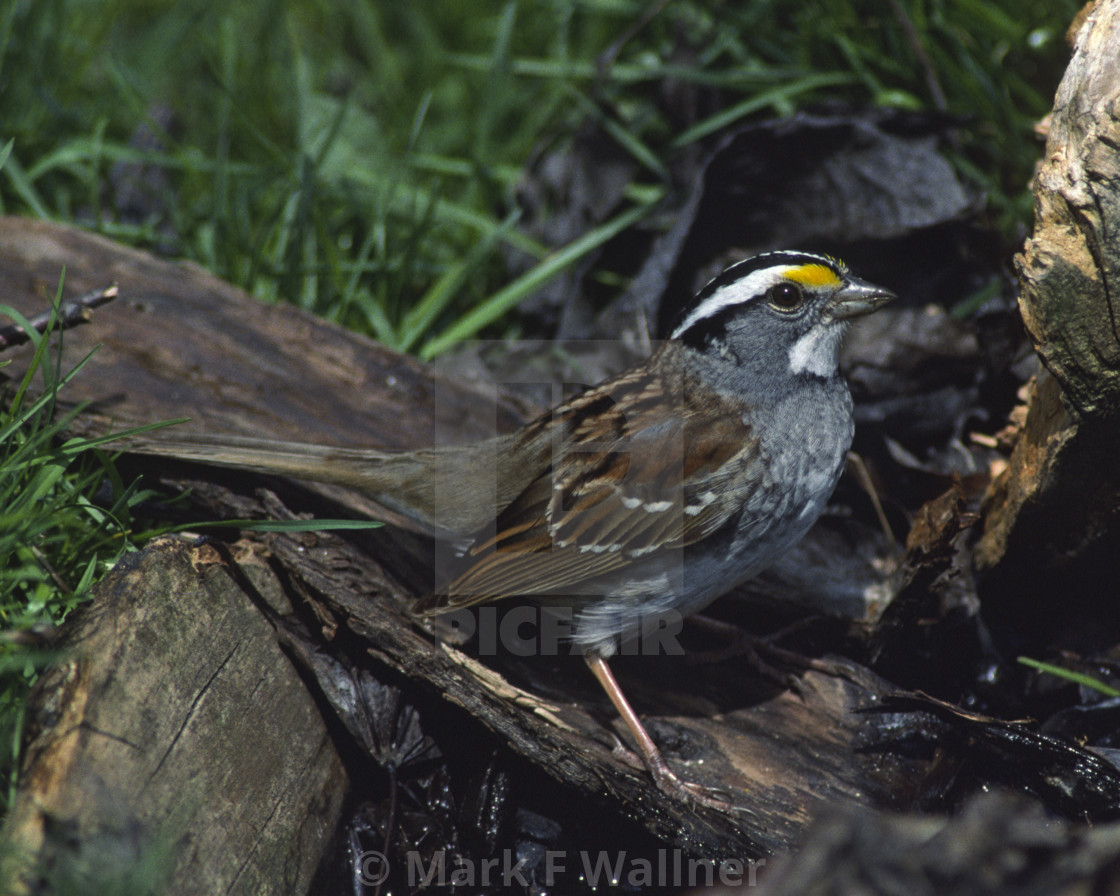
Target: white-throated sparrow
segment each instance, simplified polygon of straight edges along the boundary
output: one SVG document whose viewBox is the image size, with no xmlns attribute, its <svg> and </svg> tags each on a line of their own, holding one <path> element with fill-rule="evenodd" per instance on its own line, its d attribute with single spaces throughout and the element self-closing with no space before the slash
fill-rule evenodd
<svg viewBox="0 0 1120 896">
<path fill-rule="evenodd" d="M 675 776 L 632 710 L 606 664 L 622 637 L 640 633 L 650 620 L 671 612 L 686 617 L 765 568 L 808 531 L 836 487 L 853 434 L 852 401 L 837 358 L 848 320 L 871 312 L 893 298 L 891 292 L 860 280 L 834 259 L 798 252 L 772 252 L 733 265 L 705 286 L 685 310 L 670 336 L 646 361 L 577 395 L 516 432 L 471 445 L 393 453 L 218 436 L 190 436 L 140 445 L 137 450 L 242 469 L 341 484 L 360 490 L 462 548 L 443 586 L 417 603 L 417 613 L 426 616 L 514 596 L 528 596 L 545 607 L 571 614 L 571 636 L 632 732 L 647 767 L 661 789 L 704 803 L 720 802 Z"/>
</svg>

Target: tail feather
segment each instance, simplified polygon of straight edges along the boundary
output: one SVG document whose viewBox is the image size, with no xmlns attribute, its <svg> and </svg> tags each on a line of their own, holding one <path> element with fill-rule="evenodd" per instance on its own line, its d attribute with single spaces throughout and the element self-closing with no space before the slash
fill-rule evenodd
<svg viewBox="0 0 1120 896">
<path fill-rule="evenodd" d="M 128 452 L 163 457 L 252 472 L 284 476 L 307 481 L 341 485 L 361 493 L 416 522 L 433 534 L 450 537 L 468 536 L 493 519 L 497 509 L 493 501 L 473 500 L 472 485 L 489 470 L 492 475 L 509 440 L 504 437 L 466 447 L 425 449 L 403 452 L 342 448 L 243 436 L 181 433 L 169 438 L 133 439 L 123 443 Z M 498 501 L 503 504 L 510 499 L 499 495 Z"/>
</svg>

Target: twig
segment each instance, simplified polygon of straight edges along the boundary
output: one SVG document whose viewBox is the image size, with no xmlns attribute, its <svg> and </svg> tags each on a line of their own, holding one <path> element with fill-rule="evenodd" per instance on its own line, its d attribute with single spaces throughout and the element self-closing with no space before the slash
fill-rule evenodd
<svg viewBox="0 0 1120 896">
<path fill-rule="evenodd" d="M 848 451 L 847 460 L 859 483 L 871 501 L 872 505 L 885 536 L 892 547 L 897 549 L 898 543 L 884 511 L 875 486 L 869 471 L 861 456 L 854 452 Z"/>
<path fill-rule="evenodd" d="M 56 313 L 49 310 L 30 318 L 28 322 L 37 333 L 44 333 L 54 320 L 55 329 L 67 329 L 88 322 L 92 316 L 92 310 L 111 301 L 117 297 L 119 292 L 117 285 L 113 284 L 107 287 L 90 291 L 76 298 L 62 302 Z M 0 351 L 26 343 L 30 338 L 26 330 L 20 325 L 10 325 L 0 328 Z"/>
</svg>

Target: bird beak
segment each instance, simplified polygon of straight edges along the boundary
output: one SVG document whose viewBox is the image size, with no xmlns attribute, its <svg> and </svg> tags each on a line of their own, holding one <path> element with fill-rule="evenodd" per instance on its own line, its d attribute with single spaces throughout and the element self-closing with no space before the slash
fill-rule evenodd
<svg viewBox="0 0 1120 896">
<path fill-rule="evenodd" d="M 833 319 L 849 319 L 869 314 L 897 297 L 893 292 L 854 277 L 850 277 L 832 299 L 828 307 Z"/>
</svg>

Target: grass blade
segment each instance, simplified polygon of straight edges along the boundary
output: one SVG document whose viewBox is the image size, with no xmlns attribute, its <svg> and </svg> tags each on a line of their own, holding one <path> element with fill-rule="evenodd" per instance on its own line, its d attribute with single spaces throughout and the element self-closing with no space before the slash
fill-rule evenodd
<svg viewBox="0 0 1120 896">
<path fill-rule="evenodd" d="M 436 337 L 425 344 L 420 353 L 421 359 L 430 360 L 448 349 L 456 342 L 474 337 L 483 329 L 496 321 L 525 298 L 566 268 L 614 237 L 649 213 L 651 207 L 642 205 L 632 208 L 594 229 L 546 258 L 532 269 L 513 281 Z"/>
</svg>

